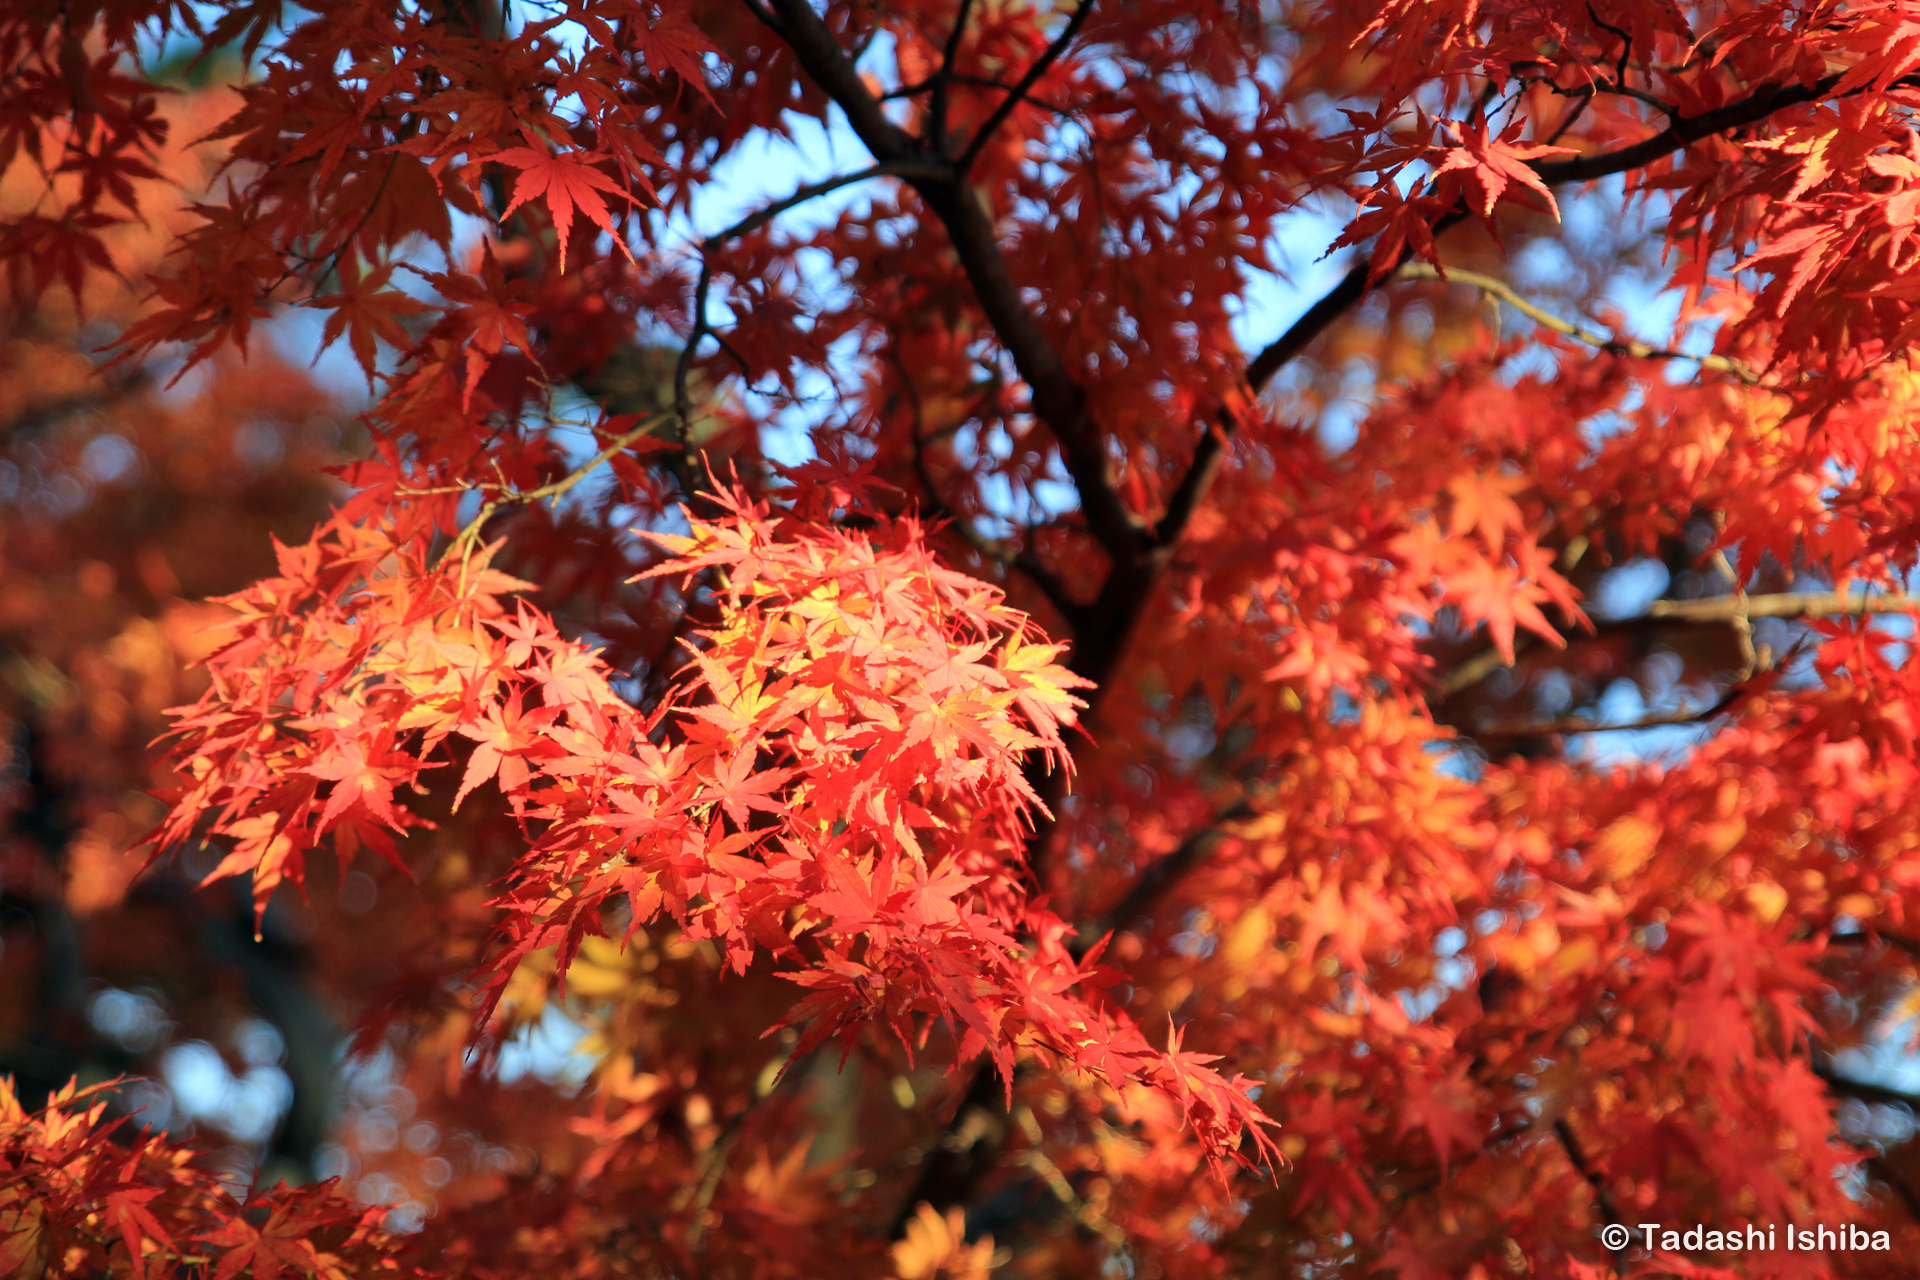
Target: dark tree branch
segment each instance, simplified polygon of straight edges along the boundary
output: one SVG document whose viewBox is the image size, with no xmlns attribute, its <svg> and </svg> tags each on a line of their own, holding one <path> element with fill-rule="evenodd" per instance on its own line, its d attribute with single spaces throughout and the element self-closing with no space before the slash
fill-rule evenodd
<svg viewBox="0 0 1920 1280">
<path fill-rule="evenodd" d="M 1260 351 L 1248 365 L 1247 378 L 1251 389 L 1258 395 L 1282 368 L 1302 353 L 1309 345 L 1363 298 L 1368 291 L 1369 265 L 1363 262 L 1353 268 L 1330 290 L 1319 299 L 1284 333 Z"/>
<path fill-rule="evenodd" d="M 1622 1220 L 1607 1189 L 1604 1177 L 1591 1165 L 1582 1146 L 1568 1121 L 1563 1117 L 1553 1121 L 1553 1130 L 1574 1169 L 1592 1188 L 1596 1205 L 1606 1225 L 1622 1225 Z M 1623 1276 L 1629 1270 L 1626 1247 L 1611 1250 L 1614 1256 L 1616 1269 Z"/>
<path fill-rule="evenodd" d="M 939 177 L 911 176 L 907 179 L 946 229 L 978 301 L 1030 391 L 1032 410 L 1060 442 L 1066 468 L 1076 487 L 1091 531 L 1116 563 L 1135 559 L 1151 534 L 1137 515 L 1128 510 L 1112 482 L 1104 439 L 1087 408 L 1086 396 L 1025 299 L 1000 248 L 992 218 L 980 196 L 951 168 Z M 886 118 L 880 102 L 861 81 L 823 21 L 804 0 L 772 0 L 803 70 L 844 110 L 850 124 L 879 163 L 938 162 L 924 140 L 912 138 Z"/>
<path fill-rule="evenodd" d="M 1007 1131 L 1006 1086 L 989 1063 L 976 1064 L 955 1108 L 923 1160 L 918 1178 L 900 1203 L 889 1227 L 890 1239 L 901 1239 L 919 1204 L 926 1202 L 939 1210 L 968 1201 L 983 1178 L 997 1165 Z"/>
<path fill-rule="evenodd" d="M 768 7 L 763 0 L 742 0 L 745 7 L 772 32 L 781 39 L 790 43 L 790 34 L 785 25 Z"/>
<path fill-rule="evenodd" d="M 1587 181 L 1635 169 L 1711 136 L 1757 123 L 1775 112 L 1831 97 L 1847 73 L 1837 72 L 1808 85 L 1762 85 L 1746 97 L 1694 117 L 1675 116 L 1667 129 L 1638 143 L 1599 154 L 1558 161 L 1532 161 L 1529 166 L 1548 184 Z M 1898 79 L 1889 87 L 1906 88 L 1920 87 L 1920 77 L 1911 76 Z M 1853 92 L 1865 91 L 1873 86 L 1865 83 Z"/>
<path fill-rule="evenodd" d="M 1587 12 L 1596 26 L 1621 40 L 1622 46 L 1615 66 L 1615 78 L 1617 82 L 1624 84 L 1632 47 L 1632 37 L 1631 33 L 1602 19 L 1589 1 L 1586 6 Z"/>
<path fill-rule="evenodd" d="M 1853 1098 L 1864 1102 L 1891 1105 L 1905 1105 L 1920 1112 L 1920 1094 L 1852 1079 L 1837 1072 L 1829 1065 L 1816 1059 L 1810 1065 L 1813 1074 L 1825 1083 L 1831 1093 Z"/>
<path fill-rule="evenodd" d="M 1840 936 L 1832 939 L 1835 944 L 1855 940 L 1863 941 L 1870 940 L 1877 941 L 1902 952 L 1911 958 L 1920 959 L 1920 940 L 1903 935 L 1889 932 L 1883 929 L 1875 928 L 1868 932 Z"/>
<path fill-rule="evenodd" d="M 1777 111 L 1830 97 L 1844 77 L 1844 72 L 1827 76 L 1810 85 L 1763 85 L 1744 98 L 1693 117 L 1674 116 L 1666 129 L 1640 142 L 1598 154 L 1557 161 L 1537 160 L 1528 165 L 1548 185 L 1588 181 L 1638 168 L 1710 136 L 1757 123 Z M 1367 292 L 1368 265 L 1362 264 L 1353 269 L 1286 332 L 1260 352 L 1248 367 L 1248 380 L 1256 392 Z M 1457 210 L 1434 224 L 1435 235 L 1460 218 Z M 1894 82 L 1894 87 L 1920 87 L 1920 77 L 1908 76 Z"/>
<path fill-rule="evenodd" d="M 1231 823 L 1253 817 L 1256 811 L 1248 801 L 1241 800 L 1224 810 L 1211 821 L 1145 870 L 1130 890 L 1092 925 L 1081 929 L 1079 951 L 1108 933 L 1133 927 L 1146 920 L 1169 892 L 1199 865 Z"/>
<path fill-rule="evenodd" d="M 1170 548 L 1177 543 L 1219 470 L 1230 444 L 1234 423 L 1224 410 L 1217 420 L 1200 439 L 1186 472 L 1169 497 L 1164 513 L 1155 527 L 1156 541 L 1164 548 Z"/>
<path fill-rule="evenodd" d="M 934 437 L 925 435 L 918 390 L 895 352 L 890 349 L 911 399 L 914 417 L 913 442 L 914 470 L 923 490 L 926 509 L 937 517 L 946 520 L 950 528 L 978 554 L 1000 565 L 1013 567 L 1028 577 L 1070 625 L 1074 625 L 1085 608 L 1075 600 L 1061 579 L 1026 550 L 1017 550 L 985 536 L 946 502 L 935 481 L 926 457 L 926 447 Z"/>
<path fill-rule="evenodd" d="M 1840 616 L 1863 616 L 1920 611 L 1920 598 L 1899 594 L 1865 596 L 1846 593 L 1781 593 L 1757 595 L 1724 595 L 1691 600 L 1656 600 L 1642 616 L 1598 621 L 1593 628 L 1596 635 L 1654 630 L 1674 625 L 1734 625 L 1760 618 L 1810 619 Z M 1489 647 L 1470 656 L 1440 678 L 1435 687 L 1436 703 L 1477 684 L 1508 663 L 1499 650 Z"/>
<path fill-rule="evenodd" d="M 300 1183 L 313 1176 L 318 1151 L 327 1138 L 334 1114 L 335 1066 L 343 1034 L 310 976 L 303 948 L 269 927 L 262 939 L 254 938 L 250 903 L 237 880 L 234 911 L 207 919 L 204 932 L 206 952 L 231 967 L 241 976 L 250 1004 L 280 1031 L 285 1045 L 285 1069 L 293 1086 L 292 1102 L 272 1140 L 261 1175 L 265 1186 L 278 1176 Z M 272 915 L 263 923 L 273 926 Z"/>
<path fill-rule="evenodd" d="M 969 20 L 972 0 L 961 0 L 954 24 L 943 49 L 941 75 L 951 76 L 955 69 L 958 52 Z"/>
<path fill-rule="evenodd" d="M 1660 112 L 1671 121 L 1681 119 L 1679 110 L 1676 106 L 1648 92 L 1630 87 L 1623 83 L 1613 84 L 1602 82 L 1596 86 L 1599 92 L 1631 98 Z"/>
<path fill-rule="evenodd" d="M 1247 381 L 1256 396 L 1263 391 L 1272 378 L 1366 295 L 1371 269 L 1369 263 L 1363 262 L 1354 267 L 1285 332 L 1257 354 L 1247 367 Z M 1436 237 L 1465 218 L 1465 209 L 1456 209 L 1437 220 L 1431 230 Z M 1396 269 L 1413 258 L 1410 250 L 1403 253 Z"/>
<path fill-rule="evenodd" d="M 674 433 L 679 452 L 677 467 L 682 488 L 690 494 L 697 480 L 698 464 L 692 441 L 692 404 L 690 390 L 690 375 L 698 346 L 709 331 L 706 310 L 713 277 L 713 264 L 710 256 L 703 254 L 698 279 L 692 299 L 689 335 L 676 360 L 673 378 Z"/>
<path fill-rule="evenodd" d="M 1071 45 L 1093 8 L 1094 0 L 1081 0 L 1062 32 L 1046 49 L 982 125 L 955 164 L 963 178 L 987 143 L 1053 64 Z"/>
<path fill-rule="evenodd" d="M 1735 684 L 1711 705 L 1698 711 L 1690 710 L 1648 716 L 1623 724 L 1607 724 L 1577 715 L 1538 721 L 1502 722 L 1471 731 L 1470 736 L 1476 740 L 1531 738 L 1611 732 L 1637 731 L 1658 727 L 1697 725 L 1705 723 L 1725 713 L 1746 696 L 1749 691 L 1745 685 Z"/>
<path fill-rule="evenodd" d="M 808 201 L 841 188 L 878 177 L 919 177 L 939 179 L 948 172 L 942 164 L 902 161 L 891 163 L 878 163 L 862 170 L 825 179 L 799 187 L 788 196 L 763 207 L 725 229 L 706 238 L 701 244 L 707 252 L 715 251 L 731 241 L 751 233 L 788 210 Z"/>
<path fill-rule="evenodd" d="M 809 77 L 846 113 L 850 125 L 879 162 L 934 157 L 925 155 L 921 140 L 913 138 L 887 118 L 878 99 L 868 90 L 827 25 L 805 0 L 773 0 L 766 9 L 754 0 L 747 0 L 757 13 L 788 45 Z"/>
<path fill-rule="evenodd" d="M 1585 92 L 1579 95 L 1579 101 L 1555 129 L 1546 141 L 1548 145 L 1555 145 L 1585 113 L 1592 103 L 1595 92 L 1590 85 Z"/>
<path fill-rule="evenodd" d="M 953 27 L 944 46 L 940 68 L 931 79 L 932 93 L 929 106 L 929 134 L 936 149 L 946 155 L 948 110 L 948 91 L 955 69 L 959 48 L 969 21 L 972 0 L 961 0 Z"/>
<path fill-rule="evenodd" d="M 1011 93 L 1016 88 L 1013 84 L 1000 78 L 955 72 L 944 77 L 949 84 L 959 84 Z M 931 91 L 940 77 L 934 76 L 915 83 L 904 85 L 880 95 L 881 102 L 909 99 Z M 1029 92 L 1026 99 L 1056 115 L 1072 117 L 1076 114 L 1076 109 L 1064 104 L 1035 96 Z"/>
</svg>

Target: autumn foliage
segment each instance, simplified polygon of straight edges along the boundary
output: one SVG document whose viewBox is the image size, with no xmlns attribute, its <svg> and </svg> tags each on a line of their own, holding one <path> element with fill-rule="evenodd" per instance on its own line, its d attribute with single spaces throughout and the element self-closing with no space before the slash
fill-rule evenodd
<svg viewBox="0 0 1920 1280">
<path fill-rule="evenodd" d="M 0 1276 L 710 1277 L 1907 1275 L 1920 1242 L 1920 1154 L 1901 1073 L 1920 1008 L 1920 801 L 1908 583 L 1920 558 L 1920 8 L 1904 0 L 1227 2 L 564 0 L 536 4 L 0 1 L 0 726 L 0 1072 Z M 1892 1249 L 1767 1252 L 1608 1244 L 1603 1227 L 1858 1225 Z M 840 170 L 766 178 L 783 141 L 826 128 Z"/>
<path fill-rule="evenodd" d="M 0 1165 L 7 1182 L 0 1194 L 0 1264 L 8 1275 L 173 1275 L 190 1268 L 223 1278 L 245 1273 L 262 1277 L 404 1277 L 419 1273 L 395 1260 L 395 1239 L 379 1227 L 382 1209 L 355 1204 L 327 1187 L 278 1188 L 251 1201 L 244 1211 L 210 1171 L 195 1164 L 189 1152 L 144 1133 L 116 1143 L 114 1132 L 128 1128 L 128 1120 L 106 1121 L 107 1102 L 70 1088 L 58 1092 L 42 1110 L 28 1115 L 9 1086 L 0 1088 Z"/>
</svg>

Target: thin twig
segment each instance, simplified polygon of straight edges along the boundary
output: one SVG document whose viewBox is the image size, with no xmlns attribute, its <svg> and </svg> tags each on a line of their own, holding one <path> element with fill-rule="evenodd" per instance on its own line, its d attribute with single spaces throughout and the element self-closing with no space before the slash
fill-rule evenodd
<svg viewBox="0 0 1920 1280">
<path fill-rule="evenodd" d="M 1678 712 L 1657 714 L 1620 724 L 1607 724 L 1581 716 L 1560 717 L 1552 720 L 1500 722 L 1472 730 L 1475 739 L 1503 738 L 1533 738 L 1647 730 L 1652 728 L 1696 725 L 1705 723 L 1725 713 L 1750 692 L 1745 684 L 1736 684 L 1706 709 L 1695 711 L 1684 707 Z"/>
<path fill-rule="evenodd" d="M 673 381 L 675 434 L 681 457 L 680 462 L 685 471 L 684 480 L 689 484 L 697 473 L 697 459 L 692 443 L 691 420 L 692 411 L 689 384 L 692 366 L 700 341 L 710 332 L 706 313 L 713 275 L 712 256 L 703 253 L 700 270 L 692 302 L 689 335 L 676 360 Z"/>
<path fill-rule="evenodd" d="M 644 436 L 653 432 L 668 419 L 666 414 L 654 414 L 613 440 L 589 460 L 557 480 L 530 490 L 520 491 L 503 488 L 487 501 L 434 562 L 437 570 L 457 554 L 462 560 L 462 580 L 464 584 L 465 566 L 483 527 L 493 515 L 506 508 L 550 499 L 555 503 L 591 473 Z M 408 496 L 446 492 L 442 489 L 411 491 Z"/>
<path fill-rule="evenodd" d="M 1557 1118 L 1553 1124 L 1553 1129 L 1574 1169 L 1591 1186 L 1595 1199 L 1595 1204 L 1608 1226 L 1624 1225 L 1598 1170 L 1592 1168 L 1576 1135 L 1565 1118 Z M 1611 1249 L 1614 1256 L 1617 1271 L 1624 1276 L 1629 1269 L 1626 1247 Z"/>
<path fill-rule="evenodd" d="M 676 360 L 673 381 L 676 440 L 680 448 L 683 486 L 689 486 L 699 470 L 699 459 L 692 440 L 692 403 L 689 380 L 700 342 L 713 333 L 706 313 L 714 276 L 713 255 L 725 245 L 764 226 L 785 211 L 825 194 L 875 177 L 936 177 L 948 174 L 944 166 L 906 161 L 873 164 L 865 169 L 802 185 L 788 196 L 767 205 L 701 241 L 701 267 L 693 295 L 689 335 Z"/>
<path fill-rule="evenodd" d="M 1785 593 L 1751 596 L 1721 596 L 1692 600 L 1663 600 L 1654 602 L 1647 611 L 1649 617 L 1685 621 L 1732 621 L 1736 618 L 1819 618 L 1839 616 L 1859 616 L 1920 611 L 1920 598 L 1900 593 L 1865 595 L 1843 592 Z"/>
<path fill-rule="evenodd" d="M 1731 620 L 1740 648 L 1743 665 L 1740 681 L 1750 680 L 1760 663 L 1760 658 L 1754 644 L 1751 622 L 1743 581 L 1726 556 L 1724 550 L 1716 550 L 1714 554 L 1716 568 L 1729 579 L 1735 602 L 1736 612 Z"/>
<path fill-rule="evenodd" d="M 1862 616 L 1920 611 L 1920 598 L 1903 594 L 1861 595 L 1846 593 L 1782 593 L 1751 596 L 1724 595 L 1692 600 L 1656 600 L 1642 616 L 1599 620 L 1595 633 L 1642 630 L 1665 623 L 1727 624 L 1736 628 L 1757 618 L 1810 619 L 1840 616 Z M 1489 647 L 1460 662 L 1436 683 L 1437 702 L 1479 683 L 1497 669 L 1511 665 L 1499 650 Z"/>
<path fill-rule="evenodd" d="M 1589 86 L 1584 93 L 1580 94 L 1578 102 L 1546 140 L 1546 144 L 1550 146 L 1558 143 L 1560 139 L 1581 118 L 1592 103 L 1594 94 L 1593 88 Z"/>
<path fill-rule="evenodd" d="M 776 1091 L 791 1087 L 805 1074 L 803 1068 L 818 1055 L 818 1048 L 799 1058 L 789 1055 L 777 1074 L 772 1088 L 755 1094 L 732 1116 L 701 1156 L 699 1180 L 690 1188 L 683 1188 L 674 1199 L 673 1209 L 686 1214 L 688 1223 L 686 1246 L 690 1254 L 698 1258 L 703 1252 L 707 1229 L 706 1218 L 724 1176 L 729 1156 L 744 1132 L 746 1122 Z"/>
<path fill-rule="evenodd" d="M 1048 47 L 995 109 L 956 162 L 956 170 L 964 176 L 992 136 L 1012 113 L 1051 66 L 1069 47 L 1092 10 L 1095 0 L 1081 0 L 1062 32 Z"/>
<path fill-rule="evenodd" d="M 1759 122 L 1777 111 L 1834 96 L 1849 96 L 1875 88 L 1873 81 L 1865 81 L 1841 95 L 1834 93 L 1849 72 L 1836 72 L 1810 84 L 1763 84 L 1743 98 L 1695 116 L 1676 116 L 1665 130 L 1642 141 L 1612 150 L 1558 161 L 1533 161 L 1529 166 L 1548 185 L 1577 181 L 1588 181 L 1638 168 L 1708 137 Z M 1884 88 L 1920 88 L 1920 76 L 1904 76 Z"/>
<path fill-rule="evenodd" d="M 919 163 L 898 161 L 875 164 L 859 171 L 839 175 L 801 186 L 788 196 L 760 209 L 721 231 L 707 237 L 701 243 L 706 252 L 716 251 L 729 242 L 747 235 L 793 207 L 846 186 L 879 177 L 918 177 L 936 179 L 951 176 L 946 166 L 929 162 Z"/>
<path fill-rule="evenodd" d="M 1030 1108 L 1022 1104 L 1014 1108 L 1013 1119 L 1031 1145 L 1015 1157 L 1016 1162 L 1025 1164 L 1034 1171 L 1082 1226 L 1098 1235 L 1116 1250 L 1126 1250 L 1128 1241 L 1124 1230 L 1085 1201 L 1075 1190 L 1061 1169 L 1041 1150 L 1044 1134 Z"/>
<path fill-rule="evenodd" d="M 944 78 L 951 84 L 958 84 L 1010 93 L 1015 89 L 1015 85 L 1003 79 L 962 73 L 953 73 Z M 881 102 L 909 99 L 930 91 L 936 83 L 936 77 L 929 78 L 902 86 L 879 95 Z M 1030 92 L 1026 100 L 1057 115 L 1072 117 L 1077 113 L 1074 108 L 1036 96 Z"/>
<path fill-rule="evenodd" d="M 1643 140 L 1612 150 L 1558 161 L 1536 160 L 1528 165 L 1547 185 L 1589 181 L 1636 169 L 1711 136 L 1759 122 L 1778 111 L 1828 98 L 1848 73 L 1838 71 L 1810 85 L 1761 85 L 1748 96 L 1693 117 L 1675 117 L 1666 129 Z M 1273 376 L 1367 293 L 1368 263 L 1357 265 L 1283 334 L 1265 347 L 1249 365 L 1249 382 L 1257 393 Z M 1887 87 L 1920 88 L 1920 76 L 1905 76 Z M 1457 209 L 1434 224 L 1434 235 L 1460 219 Z M 1848 93 L 1865 92 L 1872 84 L 1865 81 Z"/>
<path fill-rule="evenodd" d="M 1168 891 L 1198 865 L 1231 824 L 1256 816 L 1256 810 L 1248 800 L 1242 799 L 1228 807 L 1145 870 L 1127 894 L 1101 915 L 1095 923 L 1079 930 L 1076 949 L 1081 952 L 1105 934 L 1131 927 L 1147 917 Z"/>
<path fill-rule="evenodd" d="M 932 94 L 929 106 L 928 135 L 936 151 L 942 154 L 946 153 L 948 110 L 948 86 L 954 71 L 959 50 L 970 16 L 972 0 L 960 0 L 958 12 L 952 29 L 944 46 L 940 68 L 931 79 Z"/>
<path fill-rule="evenodd" d="M 703 1253 L 706 1230 L 706 1217 L 725 1171 L 727 1160 L 743 1129 L 746 1118 L 756 1102 L 756 1098 L 729 1119 L 721 1132 L 701 1156 L 699 1180 L 689 1193 L 683 1192 L 674 1208 L 687 1214 L 686 1248 L 691 1255 L 698 1257 Z"/>
<path fill-rule="evenodd" d="M 1596 87 L 1601 92 L 1629 98 L 1649 106 L 1660 112 L 1671 122 L 1682 118 L 1678 107 L 1650 93 L 1630 87 L 1622 83 L 1611 83 L 1601 82 Z"/>
<path fill-rule="evenodd" d="M 1712 354 L 1699 355 L 1658 347 L 1633 339 L 1622 339 L 1588 329 L 1577 323 L 1562 319 L 1527 299 L 1497 277 L 1459 268 L 1441 269 L 1425 261 L 1409 261 L 1400 266 L 1395 274 L 1397 279 L 1443 281 L 1469 285 L 1506 303 L 1541 326 L 1601 350 L 1634 358 L 1690 361 L 1704 368 L 1728 373 L 1749 385 L 1758 385 L 1759 377 L 1740 361 Z"/>
<path fill-rule="evenodd" d="M 988 538 L 948 504 L 941 495 L 927 462 L 926 445 L 943 432 L 925 434 L 921 399 L 916 385 L 894 347 L 888 348 L 909 396 L 913 414 L 912 435 L 914 469 L 924 491 L 926 508 L 941 519 L 979 555 L 1000 565 L 1017 569 L 1031 580 L 1071 625 L 1084 608 L 1070 595 L 1061 579 L 1025 550 L 1018 550 L 1001 541 Z"/>
<path fill-rule="evenodd" d="M 1586 6 L 1587 12 L 1596 26 L 1620 39 L 1622 44 L 1615 68 L 1615 77 L 1617 82 L 1624 84 L 1627 66 L 1631 52 L 1633 39 L 1631 32 L 1602 20 L 1590 1 Z"/>
</svg>

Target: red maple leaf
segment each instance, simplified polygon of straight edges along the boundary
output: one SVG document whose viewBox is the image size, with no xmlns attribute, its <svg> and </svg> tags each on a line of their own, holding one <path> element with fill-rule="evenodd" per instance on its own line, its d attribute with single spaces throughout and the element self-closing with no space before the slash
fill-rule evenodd
<svg viewBox="0 0 1920 1280">
<path fill-rule="evenodd" d="M 633 197 L 589 159 L 581 159 L 578 152 L 553 153 L 522 146 L 495 153 L 492 159 L 521 169 L 511 200 L 501 216 L 503 221 L 535 196 L 545 199 L 557 235 L 559 266 L 564 271 L 571 228 L 576 211 L 612 237 L 615 244 L 626 252 L 625 242 L 615 229 L 612 214 L 600 193 L 606 193 L 633 204 Z"/>
</svg>

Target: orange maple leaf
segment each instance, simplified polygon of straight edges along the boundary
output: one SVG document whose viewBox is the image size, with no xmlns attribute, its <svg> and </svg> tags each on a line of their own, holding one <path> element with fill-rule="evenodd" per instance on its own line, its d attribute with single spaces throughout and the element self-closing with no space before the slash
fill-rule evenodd
<svg viewBox="0 0 1920 1280">
<path fill-rule="evenodd" d="M 1486 222 L 1512 182 L 1517 182 L 1535 192 L 1557 221 L 1559 210 L 1549 188 L 1525 161 L 1556 154 L 1571 154 L 1571 148 L 1540 144 L 1528 144 L 1515 141 L 1522 125 L 1517 122 L 1496 138 L 1489 136 L 1485 120 L 1476 120 L 1463 127 L 1457 122 L 1447 122 L 1446 129 L 1459 145 L 1445 150 L 1431 177 L 1436 189 L 1454 183 L 1470 183 L 1479 189 L 1480 198 L 1474 211 Z M 1463 177 L 1444 184 L 1442 179 L 1451 172 L 1461 172 Z"/>
</svg>

